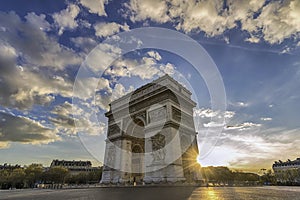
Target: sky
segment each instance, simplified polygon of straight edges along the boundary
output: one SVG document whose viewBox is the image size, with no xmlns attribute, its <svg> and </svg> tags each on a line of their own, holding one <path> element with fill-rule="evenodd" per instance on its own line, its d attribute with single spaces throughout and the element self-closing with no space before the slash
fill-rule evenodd
<svg viewBox="0 0 300 200">
<path fill-rule="evenodd" d="M 107 111 L 109 102 L 167 73 L 194 93 L 192 97 L 197 104 L 194 114 L 200 154 L 198 160 L 202 166 L 227 166 L 233 169 L 256 172 L 263 168 L 270 169 L 275 160 L 295 159 L 300 156 L 300 112 L 300 1 L 296 0 L 243 0 L 187 1 L 171 0 L 139 0 L 119 1 L 107 0 L 45 1 L 33 0 L 23 1 L 10 0 L 1 3 L 0 12 L 0 163 L 22 164 L 41 163 L 47 166 L 54 159 L 77 160 L 91 160 L 95 166 L 103 163 L 107 123 L 104 113 Z M 118 45 L 126 33 L 132 44 L 142 47 L 148 42 L 151 46 L 126 52 Z M 134 30 L 147 31 L 149 27 L 163 28 L 143 41 Z M 211 89 L 215 90 L 220 86 L 218 82 L 209 82 L 211 76 L 204 72 L 213 72 L 215 77 L 220 83 L 226 94 L 212 95 Z M 198 46 L 198 51 L 179 45 L 190 39 L 192 44 Z M 152 48 L 165 42 L 172 41 L 167 48 Z M 189 58 L 177 54 L 173 49 L 178 49 Z M 214 102 L 221 102 L 225 107 L 213 106 Z"/>
</svg>

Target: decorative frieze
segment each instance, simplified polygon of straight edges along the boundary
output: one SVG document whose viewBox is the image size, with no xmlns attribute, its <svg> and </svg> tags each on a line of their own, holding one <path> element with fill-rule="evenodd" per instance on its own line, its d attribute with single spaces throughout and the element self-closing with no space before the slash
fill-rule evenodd
<svg viewBox="0 0 300 200">
<path fill-rule="evenodd" d="M 166 121 L 167 118 L 166 107 L 164 106 L 150 111 L 148 113 L 149 118 L 147 119 L 149 120 L 148 123 L 151 123 L 161 121 L 161 120 Z"/>
</svg>

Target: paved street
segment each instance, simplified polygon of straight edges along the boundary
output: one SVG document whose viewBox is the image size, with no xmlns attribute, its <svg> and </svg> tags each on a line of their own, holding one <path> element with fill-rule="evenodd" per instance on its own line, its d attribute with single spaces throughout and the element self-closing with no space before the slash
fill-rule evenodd
<svg viewBox="0 0 300 200">
<path fill-rule="evenodd" d="M 218 200 L 237 199 L 235 200 L 244 199 L 250 200 L 281 199 L 299 199 L 300 193 L 300 188 L 294 187 L 224 187 L 206 188 L 202 187 L 198 188 L 188 187 L 136 187 L 132 188 L 103 188 L 81 189 L 50 190 L 24 190 L 4 191 L 0 191 L 0 199 L 18 199 L 27 200 L 31 199 L 52 200 L 68 199 L 77 200 L 132 200 L 138 199 L 145 200 L 194 200 L 199 199 Z"/>
</svg>

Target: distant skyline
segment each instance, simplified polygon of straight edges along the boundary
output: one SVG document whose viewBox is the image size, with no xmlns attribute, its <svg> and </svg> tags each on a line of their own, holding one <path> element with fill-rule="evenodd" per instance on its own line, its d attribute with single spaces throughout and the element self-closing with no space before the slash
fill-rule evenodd
<svg viewBox="0 0 300 200">
<path fill-rule="evenodd" d="M 22 164 L 41 163 L 47 167 L 53 159 L 78 160 L 91 160 L 95 167 L 103 162 L 104 146 L 107 121 L 103 115 L 107 110 L 109 102 L 153 80 L 166 73 L 173 77 L 193 92 L 193 99 L 198 101 L 194 116 L 202 122 L 197 124 L 199 133 L 198 141 L 201 149 L 208 128 L 224 127 L 214 150 L 207 156 L 198 160 L 202 166 L 227 166 L 234 169 L 256 172 L 262 168 L 270 169 L 275 160 L 295 159 L 300 156 L 300 103 L 300 1 L 294 0 L 272 1 L 248 0 L 186 1 L 154 0 L 90 1 L 86 0 L 66 1 L 35 0 L 23 1 L 10 0 L 1 3 L 0 12 L 0 163 Z M 98 81 L 98 91 L 86 91 L 86 96 L 95 98 L 74 97 L 85 109 L 76 106 L 72 108 L 73 86 L 78 70 L 88 54 L 99 44 L 116 34 L 142 27 L 160 27 L 178 31 L 187 35 L 199 43 L 214 61 L 222 77 L 226 93 L 227 109 L 223 112 L 211 109 L 210 95 L 203 77 L 197 75 L 191 64 L 183 58 L 170 52 L 158 49 L 143 49 L 123 55 L 113 62 L 101 77 L 93 76 L 86 79 L 82 84 L 88 88 L 93 82 Z M 95 76 L 99 71 L 98 60 L 107 58 L 91 58 L 91 73 Z M 225 123 L 221 124 L 213 121 L 220 116 L 225 117 Z M 111 54 L 118 55 L 117 49 L 108 47 Z M 93 117 L 93 113 L 86 110 L 97 112 L 97 121 Z"/>
</svg>

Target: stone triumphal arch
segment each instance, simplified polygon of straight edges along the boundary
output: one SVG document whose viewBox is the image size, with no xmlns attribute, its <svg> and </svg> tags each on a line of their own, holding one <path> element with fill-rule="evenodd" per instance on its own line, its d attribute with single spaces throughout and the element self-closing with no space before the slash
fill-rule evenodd
<svg viewBox="0 0 300 200">
<path fill-rule="evenodd" d="M 110 103 L 110 109 L 105 115 L 108 119 L 108 127 L 105 154 L 103 171 L 101 183 L 110 184 L 149 183 L 186 182 L 193 182 L 200 179 L 199 172 L 199 166 L 196 161 L 198 154 L 198 149 L 196 137 L 197 134 L 194 127 L 193 114 L 193 109 L 197 104 L 191 100 L 191 92 L 184 87 L 168 75 L 165 75 Z"/>
</svg>

